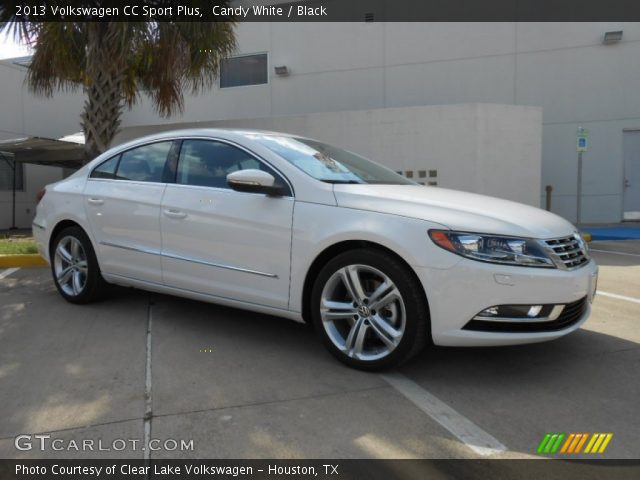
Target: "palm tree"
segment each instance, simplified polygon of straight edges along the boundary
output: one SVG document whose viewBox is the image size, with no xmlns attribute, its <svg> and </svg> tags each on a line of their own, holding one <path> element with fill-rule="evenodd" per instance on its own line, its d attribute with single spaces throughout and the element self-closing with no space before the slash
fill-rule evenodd
<svg viewBox="0 0 640 480">
<path fill-rule="evenodd" d="M 196 94 L 211 87 L 218 75 L 220 60 L 230 55 L 235 49 L 234 21 L 218 22 L 37 22 L 37 18 L 15 17 L 13 10 L 0 5 L 0 32 L 7 30 L 17 38 L 31 42 L 34 50 L 26 81 L 32 92 L 49 97 L 57 90 L 72 90 L 83 89 L 86 99 L 81 117 L 81 124 L 84 131 L 86 162 L 107 149 L 118 131 L 124 109 L 133 107 L 143 93 L 150 97 L 159 115 L 165 117 L 184 110 L 184 90 Z M 217 2 L 226 6 L 228 1 Z"/>
</svg>

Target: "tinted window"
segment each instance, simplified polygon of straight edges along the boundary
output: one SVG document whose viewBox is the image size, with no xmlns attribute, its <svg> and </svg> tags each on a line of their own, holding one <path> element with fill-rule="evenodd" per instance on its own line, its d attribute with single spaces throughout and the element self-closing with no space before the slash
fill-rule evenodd
<svg viewBox="0 0 640 480">
<path fill-rule="evenodd" d="M 257 169 L 262 170 L 274 176 L 278 185 L 287 186 L 282 177 L 271 168 L 248 153 L 241 149 L 225 143 L 205 140 L 184 140 L 181 147 L 178 165 L 176 182 L 180 184 L 221 188 L 229 188 L 226 179 L 227 175 L 235 171 L 249 169 Z"/>
<path fill-rule="evenodd" d="M 122 153 L 116 174 L 117 179 L 138 181 L 157 182 L 162 182 L 163 178 L 163 173 L 167 156 L 173 143 L 169 141 L 150 144 L 135 148 Z"/>
<path fill-rule="evenodd" d="M 256 55 L 247 55 L 229 58 L 221 61 L 220 68 L 220 88 L 242 86 L 264 84 L 268 83 L 267 54 L 258 54 Z"/>
<path fill-rule="evenodd" d="M 115 172 L 118 162 L 120 155 L 116 155 L 116 156 L 109 159 L 101 164 L 93 170 L 90 176 L 92 178 L 104 178 L 113 179 L 115 176 Z"/>
</svg>

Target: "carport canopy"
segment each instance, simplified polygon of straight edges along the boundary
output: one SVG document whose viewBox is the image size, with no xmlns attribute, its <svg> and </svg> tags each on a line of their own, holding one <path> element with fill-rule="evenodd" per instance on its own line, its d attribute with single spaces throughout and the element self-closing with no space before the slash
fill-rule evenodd
<svg viewBox="0 0 640 480">
<path fill-rule="evenodd" d="M 33 136 L 10 139 L 0 141 L 0 153 L 11 154 L 16 162 L 61 167 L 65 168 L 76 169 L 82 166 L 84 158 L 84 138 L 81 133 L 68 136 L 58 140 Z"/>
</svg>

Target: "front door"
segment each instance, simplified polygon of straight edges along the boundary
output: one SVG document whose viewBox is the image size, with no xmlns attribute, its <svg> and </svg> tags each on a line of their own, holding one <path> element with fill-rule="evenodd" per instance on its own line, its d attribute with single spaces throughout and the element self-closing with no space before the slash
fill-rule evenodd
<svg viewBox="0 0 640 480">
<path fill-rule="evenodd" d="M 281 197 L 233 191 L 227 184 L 225 176 L 236 170 L 257 168 L 267 171 L 276 177 L 277 182 L 286 185 L 284 178 L 263 162 L 241 148 L 221 141 L 187 139 L 182 142 L 177 169 L 176 183 L 167 185 L 161 208 L 162 258 L 163 280 L 167 286 L 277 308 L 288 308 L 291 233 L 294 201 L 291 192 Z"/>
<path fill-rule="evenodd" d="M 625 131 L 623 135 L 624 169 L 624 197 L 623 201 L 624 209 L 624 220 L 640 220 L 640 131 Z"/>
</svg>

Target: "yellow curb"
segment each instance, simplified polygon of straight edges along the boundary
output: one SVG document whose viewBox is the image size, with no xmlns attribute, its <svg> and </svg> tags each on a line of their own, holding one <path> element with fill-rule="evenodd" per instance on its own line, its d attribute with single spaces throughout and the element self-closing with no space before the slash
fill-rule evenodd
<svg viewBox="0 0 640 480">
<path fill-rule="evenodd" d="M 590 233 L 586 232 L 581 232 L 581 235 L 583 239 L 587 242 L 591 242 L 592 240 L 592 236 Z"/>
<path fill-rule="evenodd" d="M 30 267 L 46 267 L 48 264 L 43 257 L 38 254 L 11 254 L 7 255 L 0 255 L 0 268 Z"/>
</svg>

